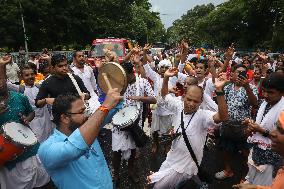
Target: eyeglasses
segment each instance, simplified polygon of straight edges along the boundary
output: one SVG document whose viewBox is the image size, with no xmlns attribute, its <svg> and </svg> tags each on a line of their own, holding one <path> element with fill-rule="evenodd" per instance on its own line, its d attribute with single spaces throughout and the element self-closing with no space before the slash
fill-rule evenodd
<svg viewBox="0 0 284 189">
<path fill-rule="evenodd" d="M 88 111 L 87 113 L 86 109 L 82 112 L 77 112 L 79 113 L 73 112 L 66 112 L 67 115 L 71 115 L 82 114 L 86 117 L 88 116 Z"/>
</svg>

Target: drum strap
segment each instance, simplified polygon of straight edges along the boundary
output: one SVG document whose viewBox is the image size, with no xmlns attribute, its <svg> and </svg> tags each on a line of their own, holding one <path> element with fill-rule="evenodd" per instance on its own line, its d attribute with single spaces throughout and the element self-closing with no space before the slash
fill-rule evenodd
<svg viewBox="0 0 284 189">
<path fill-rule="evenodd" d="M 82 93 L 82 92 L 78 84 L 77 83 L 77 82 L 71 73 L 68 73 L 68 75 L 76 89 L 79 95 L 83 94 Z"/>
</svg>

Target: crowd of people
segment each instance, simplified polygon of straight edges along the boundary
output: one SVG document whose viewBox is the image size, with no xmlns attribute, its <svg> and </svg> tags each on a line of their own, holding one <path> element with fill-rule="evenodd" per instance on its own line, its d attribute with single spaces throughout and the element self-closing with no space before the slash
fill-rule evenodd
<svg viewBox="0 0 284 189">
<path fill-rule="evenodd" d="M 138 142 L 133 133 L 120 127 L 113 126 L 111 130 L 112 136 L 112 169 L 108 165 L 97 137 L 104 132 L 104 126 L 111 123 L 112 118 L 123 109 L 130 107 L 138 115 L 133 124 L 138 131 L 146 126 L 150 127 L 151 147 L 150 153 L 156 158 L 159 151 L 164 151 L 165 160 L 158 171 L 145 175 L 147 187 L 157 189 L 191 189 L 200 188 L 213 179 L 222 180 L 236 176 L 232 166 L 232 156 L 243 156 L 242 166 L 246 173 L 233 188 L 246 189 L 268 188 L 277 189 L 284 188 L 283 158 L 284 154 L 284 69 L 283 65 L 284 55 L 270 57 L 264 52 L 238 55 L 232 45 L 223 51 L 196 49 L 191 48 L 184 40 L 177 47 L 154 54 L 150 53 L 151 45 L 146 44 L 143 48 L 137 45 L 127 53 L 123 62 L 119 63 L 116 53 L 104 48 L 105 57 L 95 58 L 94 65 L 90 64 L 82 51 L 75 51 L 71 64 L 63 54 L 49 55 L 47 51 L 37 56 L 31 56 L 27 63 L 19 67 L 13 60 L 9 53 L 0 58 L 0 123 L 1 127 L 0 144 L 0 186 L 4 189 L 27 189 L 42 187 L 52 181 L 57 188 L 64 189 L 78 188 L 87 189 L 117 189 L 121 188 L 121 161 L 126 159 L 129 179 L 134 183 L 141 182 L 134 167 L 139 159 L 139 149 L 144 147 L 147 141 Z M 99 70 L 110 62 L 118 62 L 124 71 L 128 83 L 123 94 L 116 88 L 109 88 L 108 92 L 104 93 L 98 81 Z M 209 140 L 216 140 L 215 148 L 222 152 L 224 167 L 214 175 L 210 175 L 206 169 L 200 166 L 203 159 L 203 154 Z M 28 144 L 17 138 L 23 137 L 29 142 L 32 138 L 25 129 L 13 129 L 19 124 L 32 131 L 37 140 Z M 17 145 L 17 151 L 10 152 Z"/>
</svg>

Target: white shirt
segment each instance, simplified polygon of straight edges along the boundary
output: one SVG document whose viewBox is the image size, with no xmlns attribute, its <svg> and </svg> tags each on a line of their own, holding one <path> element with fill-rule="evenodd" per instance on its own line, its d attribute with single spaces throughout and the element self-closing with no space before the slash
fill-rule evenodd
<svg viewBox="0 0 284 189">
<path fill-rule="evenodd" d="M 184 126 L 186 129 L 186 133 L 188 137 L 190 143 L 197 158 L 199 164 L 201 163 L 203 156 L 203 148 L 205 144 L 207 129 L 216 125 L 212 117 L 217 113 L 209 110 L 198 109 L 188 126 L 188 123 L 193 114 L 189 115 L 184 115 Z M 160 170 L 158 171 L 164 171 L 163 168 L 169 169 L 173 169 L 179 173 L 185 173 L 189 175 L 195 174 L 196 175 L 198 171 L 197 167 L 192 159 L 182 136 L 180 136 L 173 141 L 171 148 L 167 155 L 167 157 Z M 176 117 L 180 117 L 183 109 L 183 103 L 179 98 L 173 97 L 170 95 L 166 95 L 165 99 L 163 99 L 167 102 L 167 106 L 170 110 L 178 112 L 177 113 Z M 175 127 L 175 131 L 181 132 L 180 124 L 181 122 L 179 118 L 179 123 Z"/>
<path fill-rule="evenodd" d="M 73 71 L 75 75 L 79 76 L 82 80 L 85 86 L 90 93 L 91 97 L 96 96 L 98 95 L 94 92 L 96 89 L 96 80 L 94 75 L 93 70 L 90 66 L 84 65 L 84 68 L 82 72 L 79 68 L 78 68 L 75 66 L 71 68 Z"/>
<path fill-rule="evenodd" d="M 152 89 L 150 84 L 146 79 L 142 78 L 139 77 L 138 81 L 135 82 L 133 84 L 129 84 L 124 94 L 124 100 L 123 107 L 130 106 L 136 106 L 138 102 L 139 103 L 140 113 L 140 117 L 142 118 L 143 105 L 143 104 L 140 100 L 139 102 L 132 100 L 128 99 L 128 97 L 133 96 L 146 96 L 151 97 L 149 96 L 155 97 L 154 91 Z M 140 118 L 139 125 L 142 126 L 142 119 L 141 119 Z M 138 87 L 136 86 L 139 86 L 139 90 Z M 137 82 L 138 82 L 140 83 L 138 84 Z M 138 91 L 136 90 L 138 89 Z"/>
<path fill-rule="evenodd" d="M 158 115 L 164 116 L 173 114 L 173 112 L 168 110 L 164 101 L 161 100 L 161 92 L 163 81 L 163 79 L 159 74 L 152 70 L 149 64 L 146 64 L 142 67 L 144 67 L 147 78 L 148 77 L 153 81 L 154 85 L 154 90 L 155 94 L 157 97 L 157 108 L 155 112 Z M 178 73 L 178 77 L 171 77 L 169 80 L 169 87 L 171 87 L 175 86 L 177 81 L 179 81 L 182 83 L 184 83 L 185 79 L 186 79 L 187 75 L 180 73 Z"/>
<path fill-rule="evenodd" d="M 12 62 L 10 65 L 10 63 L 6 65 L 6 73 L 8 80 L 12 82 L 12 83 L 19 82 L 18 73 L 19 71 L 20 73 L 20 70 L 17 64 Z"/>
</svg>

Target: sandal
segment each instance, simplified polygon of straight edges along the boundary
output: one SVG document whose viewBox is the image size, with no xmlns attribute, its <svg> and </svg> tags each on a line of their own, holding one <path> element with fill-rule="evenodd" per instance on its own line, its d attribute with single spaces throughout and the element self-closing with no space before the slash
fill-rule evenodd
<svg viewBox="0 0 284 189">
<path fill-rule="evenodd" d="M 230 178 L 234 176 L 234 173 L 232 172 L 228 172 L 224 170 L 219 172 L 218 171 L 215 175 L 215 178 L 219 180 L 224 180 L 222 179 Z"/>
</svg>

